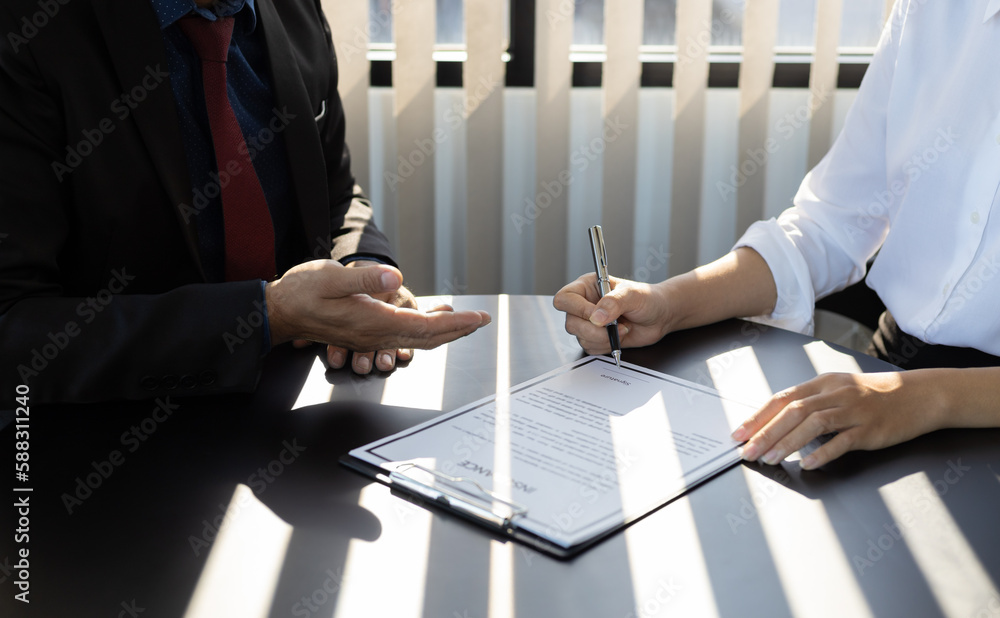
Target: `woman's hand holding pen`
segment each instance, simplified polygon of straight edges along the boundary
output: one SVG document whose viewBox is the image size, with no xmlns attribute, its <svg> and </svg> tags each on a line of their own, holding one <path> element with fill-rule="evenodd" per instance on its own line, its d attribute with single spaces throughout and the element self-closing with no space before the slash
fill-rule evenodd
<svg viewBox="0 0 1000 618">
<path fill-rule="evenodd" d="M 622 347 L 639 347 L 653 344 L 668 332 L 670 305 L 663 284 L 652 285 L 611 277 L 612 292 L 601 298 L 596 285 L 597 279 L 595 273 L 589 273 L 566 285 L 554 297 L 555 308 L 566 313 L 566 331 L 576 336 L 584 350 L 592 354 L 602 354 L 611 351 L 606 326 L 617 318 Z"/>
<path fill-rule="evenodd" d="M 777 298 L 776 288 L 767 263 L 752 249 L 741 247 L 712 263 L 656 284 L 648 284 L 611 277 L 612 291 L 601 299 L 596 286 L 596 275 L 584 275 L 562 288 L 555 296 L 554 303 L 556 308 L 566 313 L 566 331 L 576 336 L 582 347 L 589 353 L 606 353 L 611 349 L 604 326 L 618 317 L 622 347 L 639 347 L 653 344 L 669 332 L 703 325 L 734 317 L 768 314 L 772 311 Z"/>
</svg>

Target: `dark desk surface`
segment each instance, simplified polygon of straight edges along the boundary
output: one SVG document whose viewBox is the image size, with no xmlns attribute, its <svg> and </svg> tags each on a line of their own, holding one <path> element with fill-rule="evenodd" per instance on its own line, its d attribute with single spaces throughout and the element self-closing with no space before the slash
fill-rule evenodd
<svg viewBox="0 0 1000 618">
<path fill-rule="evenodd" d="M 17 591 L 4 570 L 15 526 L 12 509 L 0 509 L 0 616 L 130 616 L 195 616 L 339 616 L 476 618 L 511 616 L 601 616 L 626 618 L 660 616 L 1000 616 L 1000 430 L 945 431 L 876 453 L 853 453 L 819 471 L 801 472 L 797 464 L 736 466 L 570 561 L 561 562 L 499 539 L 460 520 L 421 509 L 336 463 L 350 449 L 576 359 L 582 354 L 546 297 L 455 297 L 456 307 L 489 309 L 494 326 L 436 351 L 419 352 L 412 363 L 388 376 L 325 372 L 314 350 L 279 350 L 271 355 L 257 394 L 171 401 L 169 414 L 152 402 L 34 409 L 31 419 L 31 612 L 11 599 Z M 745 397 L 762 397 L 825 371 L 877 371 L 887 366 L 798 335 L 745 322 L 734 321 L 670 336 L 653 348 L 624 352 L 627 360 Z M 3 453 L 14 453 L 12 426 L 2 431 Z"/>
</svg>

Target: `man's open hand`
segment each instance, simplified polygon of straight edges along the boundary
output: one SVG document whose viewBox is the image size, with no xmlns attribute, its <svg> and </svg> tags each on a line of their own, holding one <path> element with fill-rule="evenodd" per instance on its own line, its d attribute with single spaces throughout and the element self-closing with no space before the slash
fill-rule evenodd
<svg viewBox="0 0 1000 618">
<path fill-rule="evenodd" d="M 356 267 L 345 267 L 333 260 L 315 260 L 293 267 L 279 280 L 266 284 L 266 298 L 272 346 L 294 339 L 328 343 L 328 359 L 333 367 L 344 366 L 348 350 L 355 352 L 353 367 L 359 374 L 371 371 L 373 356 L 380 370 L 391 370 L 397 358 L 408 361 L 414 348 L 430 349 L 469 334 L 491 322 L 490 316 L 482 311 L 455 312 L 449 307 L 439 307 L 427 313 L 417 310 L 414 296 L 402 286 L 402 274 L 394 267 L 368 262 L 355 262 Z"/>
</svg>

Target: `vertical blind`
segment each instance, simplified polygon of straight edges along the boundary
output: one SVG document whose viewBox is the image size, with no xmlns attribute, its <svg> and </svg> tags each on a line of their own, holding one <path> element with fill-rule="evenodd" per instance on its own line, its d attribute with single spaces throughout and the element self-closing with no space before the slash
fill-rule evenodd
<svg viewBox="0 0 1000 618">
<path fill-rule="evenodd" d="M 775 51 L 788 35 L 779 31 L 784 0 L 745 0 L 739 31 L 739 80 L 732 106 L 724 89 L 709 89 L 709 72 L 720 20 L 731 26 L 735 20 L 714 14 L 711 0 L 677 0 L 672 22 L 674 49 L 672 88 L 654 94 L 640 85 L 643 67 L 640 46 L 655 24 L 644 23 L 644 4 L 635 0 L 604 0 L 602 81 L 599 93 L 572 88 L 575 3 L 571 0 L 535 0 L 534 88 L 505 88 L 505 3 L 495 0 L 464 0 L 465 44 L 461 91 L 435 87 L 436 0 L 379 0 L 392 18 L 369 19 L 370 0 L 322 0 L 339 58 L 340 82 L 355 176 L 374 199 L 379 221 L 395 247 L 408 284 L 415 293 L 553 293 L 584 269 L 580 250 L 588 225 L 603 224 L 613 272 L 654 280 L 688 270 L 725 249 L 751 222 L 774 213 L 775 192 L 789 192 L 789 181 L 777 182 L 775 129 L 775 115 L 789 107 L 791 99 L 774 89 Z M 811 0 L 812 32 L 795 32 L 794 41 L 812 41 L 807 99 L 790 113 L 805 111 L 803 152 L 790 145 L 780 154 L 784 168 L 813 166 L 830 146 L 843 110 L 837 91 L 842 15 L 850 0 Z M 391 91 L 369 88 L 368 45 L 375 39 L 394 42 Z M 732 166 L 707 161 L 716 136 L 723 130 L 734 133 Z M 601 126 L 580 130 L 580 111 L 600 107 Z M 719 197 L 736 202 L 724 221 L 719 220 Z M 662 270 L 650 275 L 651 261 Z M 802 158 L 790 167 L 789 155 Z M 707 250 L 705 240 L 719 235 Z"/>
</svg>

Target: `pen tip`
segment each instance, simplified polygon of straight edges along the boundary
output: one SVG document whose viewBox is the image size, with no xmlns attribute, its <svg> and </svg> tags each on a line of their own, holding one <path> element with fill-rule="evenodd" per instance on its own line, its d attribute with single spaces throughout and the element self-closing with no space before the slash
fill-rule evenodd
<svg viewBox="0 0 1000 618">
<path fill-rule="evenodd" d="M 620 360 L 621 352 L 616 350 L 612 353 L 617 367 L 620 368 Z"/>
</svg>

